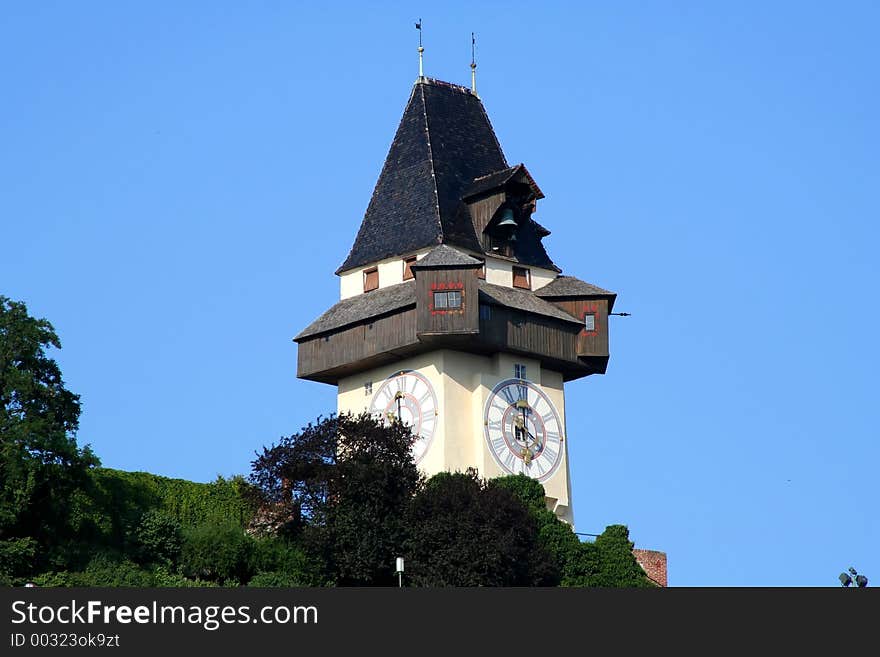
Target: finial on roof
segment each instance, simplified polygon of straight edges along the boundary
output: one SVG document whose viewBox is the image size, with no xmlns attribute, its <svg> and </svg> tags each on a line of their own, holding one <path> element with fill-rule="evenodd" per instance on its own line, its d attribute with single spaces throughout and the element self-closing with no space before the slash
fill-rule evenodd
<svg viewBox="0 0 880 657">
<path fill-rule="evenodd" d="M 471 71 L 471 89 L 474 95 L 477 95 L 476 84 L 476 68 L 477 66 L 475 60 L 475 36 L 472 31 L 472 60 L 470 65 Z"/>
<path fill-rule="evenodd" d="M 424 49 L 422 45 L 422 20 L 420 17 L 417 23 L 416 21 L 415 27 L 419 32 L 419 45 L 418 49 L 419 57 L 419 81 L 422 81 L 424 77 L 423 68 L 423 55 Z"/>
</svg>

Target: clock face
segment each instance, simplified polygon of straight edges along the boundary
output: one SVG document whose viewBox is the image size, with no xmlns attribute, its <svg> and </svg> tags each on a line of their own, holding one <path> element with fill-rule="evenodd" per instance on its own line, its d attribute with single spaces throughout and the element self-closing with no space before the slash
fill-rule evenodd
<svg viewBox="0 0 880 657">
<path fill-rule="evenodd" d="M 438 420 L 437 399 L 433 388 L 427 378 L 417 372 L 410 370 L 406 370 L 395 373 L 386 379 L 373 397 L 370 408 L 371 412 L 381 415 L 388 423 L 397 418 L 411 428 L 412 434 L 416 437 L 412 449 L 415 462 L 420 462 L 430 446 Z"/>
<path fill-rule="evenodd" d="M 489 449 L 499 466 L 508 473 L 515 474 L 521 473 L 543 482 L 551 477 L 561 463 L 563 451 L 562 423 L 558 413 L 547 395 L 533 383 L 519 379 L 508 379 L 496 385 L 486 402 L 484 416 L 485 436 Z"/>
</svg>

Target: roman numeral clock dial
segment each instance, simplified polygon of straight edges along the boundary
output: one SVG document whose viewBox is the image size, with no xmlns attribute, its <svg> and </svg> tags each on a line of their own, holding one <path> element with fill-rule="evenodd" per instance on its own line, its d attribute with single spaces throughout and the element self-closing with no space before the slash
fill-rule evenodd
<svg viewBox="0 0 880 657">
<path fill-rule="evenodd" d="M 413 457 L 417 464 L 421 461 L 430 446 L 437 425 L 438 415 L 436 394 L 428 379 L 416 371 L 404 370 L 392 375 L 385 380 L 373 396 L 370 407 L 370 412 L 381 416 L 387 424 L 398 418 L 410 428 L 415 440 L 412 447 Z"/>
<path fill-rule="evenodd" d="M 513 474 L 524 474 L 542 482 L 550 478 L 556 471 L 562 461 L 563 447 L 562 424 L 558 413 L 547 395 L 533 383 L 518 379 L 508 379 L 497 384 L 487 399 L 484 415 L 484 431 L 487 445 L 495 461 L 506 472 Z"/>
</svg>

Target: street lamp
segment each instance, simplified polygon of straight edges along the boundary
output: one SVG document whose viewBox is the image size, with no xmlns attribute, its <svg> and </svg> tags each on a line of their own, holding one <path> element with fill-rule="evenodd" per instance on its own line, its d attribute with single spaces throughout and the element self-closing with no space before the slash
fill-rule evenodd
<svg viewBox="0 0 880 657">
<path fill-rule="evenodd" d="M 866 576 L 858 574 L 856 570 L 852 567 L 849 567 L 848 572 L 841 573 L 839 576 L 839 580 L 843 587 L 850 587 L 854 582 L 858 588 L 865 588 L 868 584 L 868 579 Z"/>
<path fill-rule="evenodd" d="M 396 574 L 398 574 L 399 580 L 399 587 L 402 588 L 402 576 L 404 572 L 404 557 L 396 557 Z"/>
</svg>

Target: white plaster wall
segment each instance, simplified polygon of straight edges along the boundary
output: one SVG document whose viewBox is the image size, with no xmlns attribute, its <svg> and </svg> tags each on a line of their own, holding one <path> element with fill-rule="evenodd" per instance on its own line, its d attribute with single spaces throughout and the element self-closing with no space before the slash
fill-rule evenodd
<svg viewBox="0 0 880 657">
<path fill-rule="evenodd" d="M 539 361 L 500 352 L 491 358 L 491 367 L 481 372 L 480 383 L 474 403 L 478 410 L 478 420 L 475 429 L 479 435 L 482 454 L 480 460 L 482 464 L 481 475 L 491 478 L 507 474 L 497 464 L 491 454 L 484 438 L 484 426 L 483 413 L 486 402 L 494 386 L 501 381 L 514 376 L 514 365 L 518 363 L 526 366 L 528 380 L 540 386 L 556 408 L 562 422 L 563 444 L 562 461 L 554 474 L 543 483 L 548 500 L 548 505 L 561 518 L 571 524 L 573 520 L 571 501 L 569 475 L 567 426 L 565 420 L 565 411 L 563 382 L 561 374 L 542 369 Z"/>
<path fill-rule="evenodd" d="M 367 269 L 378 266 L 379 280 L 379 289 L 403 282 L 404 258 L 395 257 L 348 271 L 340 275 L 340 300 L 363 294 L 363 272 Z M 419 259 L 429 252 L 429 249 L 424 249 L 414 254 Z"/>
<path fill-rule="evenodd" d="M 513 287 L 513 267 L 515 263 L 509 261 L 486 256 L 486 282 L 493 284 L 508 287 Z M 557 277 L 557 272 L 537 267 L 529 266 L 532 289 L 536 290 L 548 284 Z"/>
<path fill-rule="evenodd" d="M 441 351 L 417 355 L 340 380 L 338 389 L 337 410 L 340 414 L 344 412 L 358 413 L 368 410 L 373 396 L 377 392 L 386 378 L 402 370 L 415 370 L 426 377 L 434 390 L 437 400 L 438 419 L 432 441 L 418 467 L 429 475 L 446 470 L 444 454 L 445 448 L 444 434 L 448 417 L 446 410 L 449 406 L 445 398 L 442 373 L 443 361 Z M 372 394 L 364 394 L 364 383 L 372 382 Z"/>
<path fill-rule="evenodd" d="M 340 300 L 363 294 L 363 274 L 364 270 L 377 266 L 379 271 L 379 289 L 403 282 L 404 258 L 391 258 L 346 272 L 340 275 Z M 510 261 L 486 256 L 486 282 L 493 284 L 513 288 L 512 271 L 514 264 Z M 530 266 L 532 290 L 537 290 L 553 281 L 557 276 L 556 271 Z M 425 256 L 431 249 L 425 249 L 415 254 L 418 260 Z M 483 257 L 481 253 L 477 257 Z"/>
<path fill-rule="evenodd" d="M 556 372 L 542 369 L 539 361 L 508 354 L 496 354 L 490 357 L 449 350 L 439 350 L 406 359 L 344 379 L 339 383 L 338 412 L 358 413 L 368 409 L 373 395 L 364 395 L 364 382 L 371 381 L 374 394 L 387 377 L 401 370 L 417 370 L 430 381 L 437 397 L 438 419 L 432 443 L 418 467 L 428 476 L 443 471 L 464 471 L 471 467 L 476 468 L 480 475 L 489 478 L 506 475 L 492 457 L 484 437 L 484 408 L 489 395 L 497 383 L 514 376 L 514 364 L 526 365 L 528 379 L 542 388 L 556 408 L 562 421 L 563 449 L 562 462 L 552 477 L 543 483 L 550 507 L 561 518 L 571 524 L 572 518 L 568 454 L 568 440 L 562 375 Z"/>
<path fill-rule="evenodd" d="M 558 275 L 558 273 L 554 271 L 535 267 L 531 267 L 532 290 L 537 290 L 553 281 Z"/>
</svg>

